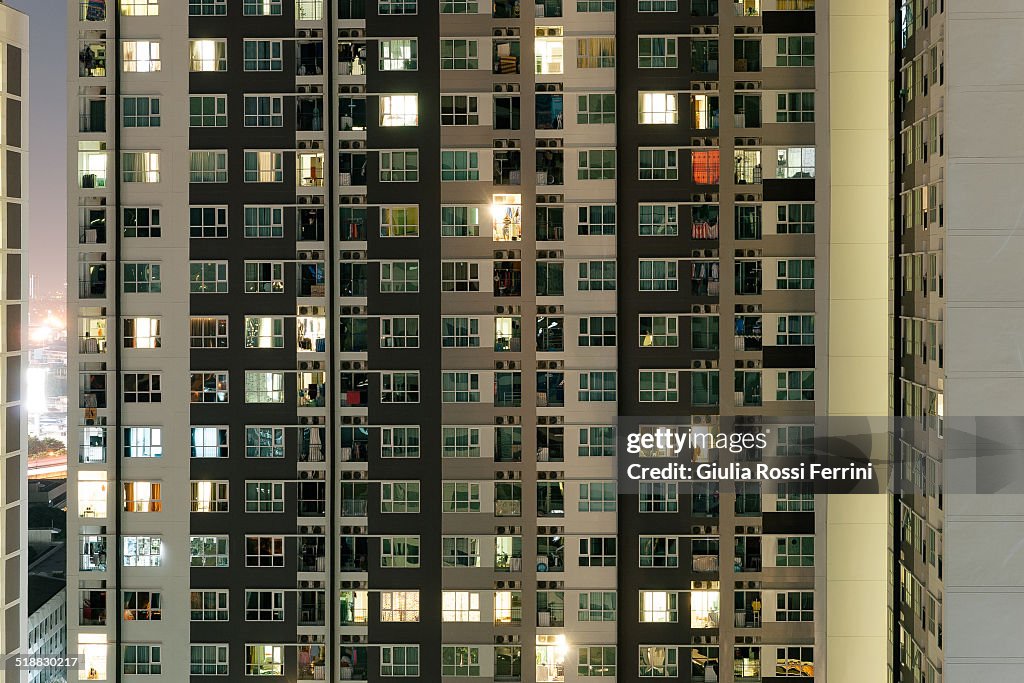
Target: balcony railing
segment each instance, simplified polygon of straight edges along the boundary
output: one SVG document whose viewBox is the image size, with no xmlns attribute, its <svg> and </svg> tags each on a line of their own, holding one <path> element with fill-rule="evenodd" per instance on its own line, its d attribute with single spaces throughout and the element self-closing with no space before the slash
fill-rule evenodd
<svg viewBox="0 0 1024 683">
<path fill-rule="evenodd" d="M 694 572 L 719 573 L 719 555 L 694 555 L 692 558 L 692 568 Z"/>
<path fill-rule="evenodd" d="M 494 616 L 494 626 L 520 625 L 522 622 L 522 609 L 518 607 L 512 608 L 502 608 L 499 613 Z"/>
</svg>

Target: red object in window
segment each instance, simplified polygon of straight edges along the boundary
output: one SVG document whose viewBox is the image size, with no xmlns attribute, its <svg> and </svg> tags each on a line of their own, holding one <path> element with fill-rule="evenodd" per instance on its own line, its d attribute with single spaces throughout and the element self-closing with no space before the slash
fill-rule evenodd
<svg viewBox="0 0 1024 683">
<path fill-rule="evenodd" d="M 692 179 L 697 184 L 718 184 L 720 181 L 720 153 L 717 149 L 708 151 L 692 151 Z"/>
<path fill-rule="evenodd" d="M 346 401 L 348 406 L 354 406 L 361 405 L 361 396 L 359 391 L 347 391 L 346 394 Z"/>
</svg>

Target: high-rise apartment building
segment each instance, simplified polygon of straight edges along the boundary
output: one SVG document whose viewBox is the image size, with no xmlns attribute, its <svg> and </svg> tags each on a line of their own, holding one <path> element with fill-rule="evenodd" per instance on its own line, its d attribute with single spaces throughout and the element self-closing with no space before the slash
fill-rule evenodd
<svg viewBox="0 0 1024 683">
<path fill-rule="evenodd" d="M 23 413 L 24 371 L 28 364 L 23 345 L 28 321 L 27 291 L 28 283 L 25 259 L 27 208 L 27 174 L 28 32 L 28 17 L 0 2 L 0 284 L 3 288 L 0 324 L 4 332 L 0 341 L 0 355 L 3 359 L 0 375 L 3 409 L 0 419 L 0 442 L 3 446 L 3 465 L 0 476 L 3 500 L 3 519 L 0 525 L 0 544 L 4 560 L 0 568 L 0 608 L 3 612 L 0 628 L 0 654 L 3 658 L 24 651 L 27 643 L 27 564 L 24 552 L 27 545 L 26 421 Z M 17 681 L 17 674 L 0 670 L 0 681 Z"/>
<path fill-rule="evenodd" d="M 71 0 L 69 29 L 70 309 L 77 316 L 69 363 L 79 382 L 69 430 L 69 650 L 83 657 L 77 680 L 120 680 L 122 676 L 282 676 L 290 680 L 376 680 L 396 676 L 536 682 L 670 678 L 711 683 L 795 676 L 866 682 L 885 676 L 886 506 L 789 486 L 707 487 L 691 495 L 670 483 L 642 483 L 637 495 L 618 495 L 616 417 L 655 423 L 693 415 L 694 430 L 715 430 L 731 417 L 793 420 L 771 436 L 768 456 L 797 455 L 808 434 L 801 418 L 885 414 L 885 4 L 810 0 L 542 0 L 531 9 L 519 0 L 345 0 Z M 868 68 L 855 59 L 866 28 L 883 48 Z M 874 289 L 858 290 L 858 267 L 877 275 Z M 836 140 L 858 161 L 836 160 Z M 867 539 L 876 553 L 850 550 Z"/>
</svg>

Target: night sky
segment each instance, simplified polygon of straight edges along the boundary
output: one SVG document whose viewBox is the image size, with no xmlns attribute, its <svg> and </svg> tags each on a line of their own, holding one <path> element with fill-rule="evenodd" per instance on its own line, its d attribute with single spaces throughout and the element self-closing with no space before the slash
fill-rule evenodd
<svg viewBox="0 0 1024 683">
<path fill-rule="evenodd" d="M 67 85 L 66 16 L 68 5 L 67 0 L 4 0 L 7 4 L 30 15 L 30 91 L 29 114 L 30 211 L 28 244 L 30 273 L 39 276 L 39 294 L 63 288 L 66 277 L 66 126 L 66 89 Z"/>
</svg>

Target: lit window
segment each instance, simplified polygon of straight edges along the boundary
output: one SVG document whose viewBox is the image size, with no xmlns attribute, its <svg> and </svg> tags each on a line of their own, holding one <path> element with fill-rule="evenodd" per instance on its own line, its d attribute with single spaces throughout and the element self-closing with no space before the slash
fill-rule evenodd
<svg viewBox="0 0 1024 683">
<path fill-rule="evenodd" d="M 190 458 L 228 458 L 228 429 L 224 427 L 191 427 Z"/>
<path fill-rule="evenodd" d="M 322 187 L 324 183 L 324 156 L 323 152 L 298 152 L 296 156 L 297 176 L 298 185 L 302 187 Z"/>
<path fill-rule="evenodd" d="M 154 567 L 161 565 L 162 540 L 157 536 L 123 536 L 122 560 L 123 566 Z"/>
<path fill-rule="evenodd" d="M 417 204 L 412 206 L 380 207 L 380 237 L 414 237 L 419 235 L 419 213 Z"/>
<path fill-rule="evenodd" d="M 442 591 L 442 622 L 479 622 L 481 617 L 480 606 L 480 594 L 476 592 L 460 591 Z"/>
<path fill-rule="evenodd" d="M 590 37 L 577 39 L 577 68 L 583 69 L 596 68 L 614 68 L 616 63 L 616 39 L 612 37 Z"/>
<path fill-rule="evenodd" d="M 410 623 L 419 622 L 420 594 L 418 590 L 410 591 L 381 591 L 380 596 L 381 603 L 380 622 L 391 622 Z"/>
<path fill-rule="evenodd" d="M 564 65 L 563 27 L 539 27 L 535 28 L 535 73 L 540 75 L 563 74 Z"/>
<path fill-rule="evenodd" d="M 140 73 L 149 72 L 156 72 L 161 70 L 160 53 L 160 45 L 158 41 L 135 40 L 122 42 L 122 59 L 123 71 L 127 73 L 132 72 Z"/>
<path fill-rule="evenodd" d="M 283 676 L 283 667 L 284 661 L 283 646 L 277 645 L 246 645 L 246 664 L 245 675 L 250 676 Z"/>
<path fill-rule="evenodd" d="M 208 481 L 192 481 L 190 485 L 191 493 L 191 512 L 227 512 L 229 508 L 229 501 L 228 497 L 229 489 L 228 482 Z"/>
<path fill-rule="evenodd" d="M 124 431 L 124 457 L 134 458 L 147 457 L 145 458 L 162 457 L 162 448 L 161 427 L 126 427 Z"/>
<path fill-rule="evenodd" d="M 379 42 L 379 71 L 402 71 L 417 70 L 417 39 L 386 39 Z"/>
<path fill-rule="evenodd" d="M 124 348 L 147 349 L 161 348 L 160 318 L 132 317 L 124 319 L 123 328 L 123 338 Z"/>
<path fill-rule="evenodd" d="M 123 152 L 122 157 L 122 178 L 125 183 L 156 183 L 160 181 L 160 157 L 158 152 Z"/>
<path fill-rule="evenodd" d="M 123 500 L 123 511 L 128 512 L 141 513 L 162 512 L 161 484 L 156 482 L 140 481 L 122 482 Z"/>
<path fill-rule="evenodd" d="M 815 178 L 815 147 L 791 147 L 777 150 L 777 156 L 776 177 L 781 179 L 804 178 Z"/>
<path fill-rule="evenodd" d="M 146 591 L 125 591 L 123 595 L 123 619 L 127 621 L 156 621 L 162 619 L 162 601 L 160 592 Z"/>
<path fill-rule="evenodd" d="M 640 98 L 639 124 L 678 124 L 678 95 L 673 92 L 641 92 Z"/>
<path fill-rule="evenodd" d="M 257 151 L 245 150 L 244 155 L 244 182 L 251 183 L 278 183 L 283 182 L 283 156 L 282 152 L 266 151 Z"/>
<path fill-rule="evenodd" d="M 281 0 L 244 0 L 243 7 L 243 16 L 277 16 L 282 14 L 282 4 Z"/>
<path fill-rule="evenodd" d="M 266 317 L 246 316 L 245 321 L 245 348 L 284 348 L 284 317 Z"/>
<path fill-rule="evenodd" d="M 190 594 L 190 621 L 227 621 L 229 617 L 228 605 L 229 591 L 225 590 L 192 590 Z"/>
<path fill-rule="evenodd" d="M 258 371 L 245 371 L 245 403 L 284 403 L 284 373 L 280 372 Z"/>
<path fill-rule="evenodd" d="M 673 623 L 678 622 L 678 593 L 667 591 L 640 591 L 640 615 L 639 622 L 644 623 Z"/>
<path fill-rule="evenodd" d="M 640 645 L 639 650 L 639 677 L 678 677 L 679 673 L 678 658 L 678 648 L 662 646 L 648 646 Z"/>
<path fill-rule="evenodd" d="M 159 0 L 120 0 L 122 16 L 155 16 L 159 14 Z"/>
<path fill-rule="evenodd" d="M 227 70 L 227 43 L 225 39 L 201 39 L 190 41 L 190 72 L 210 72 Z"/>
<path fill-rule="evenodd" d="M 225 16 L 227 11 L 226 0 L 189 0 L 189 16 Z M 194 671 L 191 673 L 198 673 Z"/>
<path fill-rule="evenodd" d="M 190 156 L 190 182 L 197 183 L 222 183 L 227 182 L 227 151 L 191 151 Z"/>
<path fill-rule="evenodd" d="M 418 95 L 381 95 L 380 100 L 380 125 L 384 127 L 418 126 Z"/>
<path fill-rule="evenodd" d="M 87 518 L 105 518 L 107 514 L 108 498 L 107 482 L 103 480 L 94 480 L 86 479 L 86 475 L 90 476 L 101 473 L 85 472 L 80 472 L 77 493 L 79 516 Z"/>
</svg>

